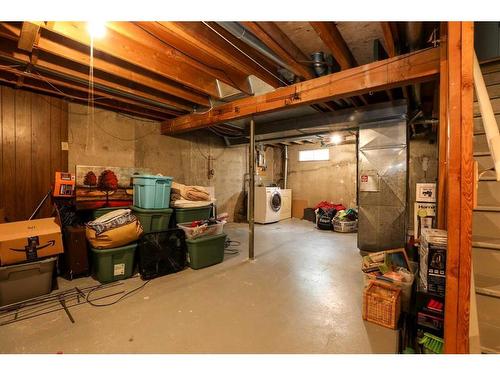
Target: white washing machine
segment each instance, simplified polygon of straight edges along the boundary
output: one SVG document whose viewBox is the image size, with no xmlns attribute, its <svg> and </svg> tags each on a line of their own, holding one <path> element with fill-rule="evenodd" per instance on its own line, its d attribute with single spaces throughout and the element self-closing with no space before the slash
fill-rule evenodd
<svg viewBox="0 0 500 375">
<path fill-rule="evenodd" d="M 281 192 L 279 187 L 256 187 L 255 192 L 254 222 L 262 224 L 277 222 L 280 220 L 280 214 L 282 202 Z"/>
</svg>

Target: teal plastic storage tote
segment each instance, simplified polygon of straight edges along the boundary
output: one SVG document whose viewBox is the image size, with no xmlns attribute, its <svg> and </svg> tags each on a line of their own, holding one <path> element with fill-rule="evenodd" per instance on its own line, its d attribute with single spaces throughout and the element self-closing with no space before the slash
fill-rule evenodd
<svg viewBox="0 0 500 375">
<path fill-rule="evenodd" d="M 133 205 L 140 208 L 147 209 L 162 209 L 169 208 L 170 202 L 170 192 L 173 178 L 165 176 L 143 175 L 133 176 L 134 193 L 133 191 Z"/>
</svg>

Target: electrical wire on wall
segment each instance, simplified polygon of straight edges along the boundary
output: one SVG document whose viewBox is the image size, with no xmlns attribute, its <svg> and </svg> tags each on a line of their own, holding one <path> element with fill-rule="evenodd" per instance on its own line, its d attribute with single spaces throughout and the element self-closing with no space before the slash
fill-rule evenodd
<svg viewBox="0 0 500 375">
<path fill-rule="evenodd" d="M 94 106 L 94 67 L 94 36 L 90 34 L 90 50 L 89 73 L 88 100 L 87 107 L 87 127 L 86 132 L 85 151 L 86 153 L 90 151 L 91 155 L 95 153 L 95 144 L 94 140 L 95 132 L 94 121 L 95 117 Z M 91 145 L 89 151 L 89 144 Z"/>
</svg>

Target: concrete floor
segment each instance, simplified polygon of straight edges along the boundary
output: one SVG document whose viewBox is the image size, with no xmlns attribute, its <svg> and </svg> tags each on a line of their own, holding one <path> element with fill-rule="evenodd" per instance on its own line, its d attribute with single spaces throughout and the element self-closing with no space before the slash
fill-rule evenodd
<svg viewBox="0 0 500 375">
<path fill-rule="evenodd" d="M 256 260 L 247 260 L 247 224 L 228 224 L 224 229 L 231 239 L 241 241 L 240 255 L 227 255 L 222 264 L 196 271 L 191 269 L 153 280 L 142 290 L 112 306 L 96 308 L 85 304 L 70 309 L 76 321 L 73 325 L 63 311 L 0 327 L 0 353 L 284 353 L 395 353 L 397 332 L 364 322 L 361 318 L 362 290 L 362 278 L 355 234 L 342 234 L 314 229 L 312 223 L 295 219 L 290 219 L 279 223 L 256 227 Z M 61 279 L 59 284 L 62 290 L 76 286 L 82 287 L 97 284 L 92 278 L 82 278 L 71 282 Z M 123 286 L 112 287 L 112 291 L 131 290 L 143 282 L 137 277 L 125 281 Z"/>
</svg>

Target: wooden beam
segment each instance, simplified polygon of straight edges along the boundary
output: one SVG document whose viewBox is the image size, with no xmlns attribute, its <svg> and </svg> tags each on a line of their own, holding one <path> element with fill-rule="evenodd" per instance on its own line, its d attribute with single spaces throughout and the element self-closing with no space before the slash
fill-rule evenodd
<svg viewBox="0 0 500 375">
<path fill-rule="evenodd" d="M 188 61 L 187 57 L 146 33 L 135 25 L 125 22 L 109 22 L 107 26 L 106 36 L 101 39 L 94 39 L 93 44 L 94 50 L 101 52 L 142 68 L 196 90 L 217 98 L 218 92 L 215 77 L 207 73 L 200 65 L 193 61 Z M 55 22 L 52 28 L 46 32 L 53 32 L 86 46 L 90 47 L 91 41 L 84 22 Z"/>
<path fill-rule="evenodd" d="M 396 44 L 394 36 L 392 30 L 390 22 L 380 22 L 381 27 L 383 32 L 384 46 L 385 49 L 389 57 L 393 57 L 397 55 Z"/>
<path fill-rule="evenodd" d="M 233 82 L 233 87 L 236 83 L 242 91 L 248 90 L 246 77 L 252 74 L 274 87 L 281 86 L 279 80 L 266 69 L 258 65 L 238 50 L 207 26 L 201 22 L 136 22 L 139 26 L 159 36 L 169 44 L 180 51 L 193 58 L 203 62 L 208 65 L 222 69 Z"/>
<path fill-rule="evenodd" d="M 242 22 L 242 24 L 264 43 L 269 48 L 287 64 L 286 68 L 292 71 L 296 75 L 304 79 L 310 79 L 314 78 L 314 74 L 307 67 L 296 60 L 287 49 L 287 45 L 293 52 L 299 49 L 296 47 L 289 47 L 294 43 L 284 34 L 280 35 L 280 39 L 281 43 L 277 41 L 270 35 L 266 32 L 262 26 L 255 22 Z M 269 24 L 264 27 L 269 29 Z"/>
<path fill-rule="evenodd" d="M 311 25 L 330 51 L 342 70 L 357 66 L 357 62 L 352 54 L 334 22 L 310 22 Z"/>
<path fill-rule="evenodd" d="M 440 27 L 440 74 L 439 97 L 439 112 L 438 145 L 438 184 L 437 207 L 437 227 L 440 229 L 446 229 L 446 194 L 447 178 L 448 156 L 447 152 L 448 138 L 448 125 L 449 127 L 448 108 L 449 104 L 448 99 L 448 67 L 447 26 L 447 22 L 441 22 Z"/>
<path fill-rule="evenodd" d="M 121 112 L 127 114 L 139 117 L 147 118 L 159 121 L 163 120 L 165 117 L 157 114 L 152 114 L 145 110 L 138 110 L 134 108 L 130 107 L 126 107 L 118 105 L 111 103 L 101 103 L 97 102 L 95 106 L 103 109 L 110 110 L 117 112 Z M 38 83 L 26 82 L 22 85 L 26 88 L 39 92 L 64 98 L 67 96 L 57 91 L 52 88 L 47 88 L 41 87 Z M 16 81 L 0 75 L 0 82 L 8 84 L 15 85 Z M 81 104 L 86 105 L 88 101 L 87 98 L 79 98 L 75 97 L 70 100 L 77 102 Z"/>
<path fill-rule="evenodd" d="M 99 76 L 99 71 L 106 73 L 108 75 L 115 76 L 134 83 L 131 85 L 141 85 L 153 90 L 165 93 L 173 98 L 177 98 L 203 106 L 207 108 L 210 104 L 207 96 L 188 89 L 173 82 L 163 79 L 159 76 L 155 77 L 140 69 L 135 70 L 131 70 L 129 66 L 122 66 L 118 64 L 113 60 L 108 59 L 100 55 L 94 56 L 94 67 L 95 75 Z M 38 53 L 42 52 L 47 62 L 47 57 L 54 56 L 82 65 L 88 68 L 90 64 L 90 59 L 88 51 L 81 51 L 70 46 L 62 43 L 64 41 L 48 39 L 53 35 L 41 36 L 38 45 L 34 48 Z M 17 41 L 16 33 L 19 34 L 20 30 L 12 25 L 4 23 L 0 25 L 9 30 L 10 35 L 0 31 L 0 37 L 10 40 Z M 12 48 L 9 49 L 3 48 L 2 51 L 14 57 L 25 56 Z M 171 105 L 182 108 L 182 103 L 177 103 L 171 100 Z M 40 60 L 44 60 L 39 56 L 36 65 L 41 66 L 45 64 Z M 66 67 L 69 63 L 63 63 L 58 65 Z M 188 110 L 192 109 L 191 105 Z"/>
<path fill-rule="evenodd" d="M 164 98 L 164 97 L 152 94 L 148 92 L 138 90 L 133 88 L 134 84 L 119 84 L 102 79 L 94 76 L 94 85 L 111 89 L 118 95 L 126 96 L 130 94 L 137 98 L 137 102 L 156 102 L 159 108 L 164 108 L 178 114 L 187 112 L 191 112 L 192 108 Z M 42 60 L 38 60 L 36 66 L 32 66 L 30 70 L 26 70 L 25 73 L 35 73 L 39 72 L 43 75 L 49 75 L 55 77 L 63 78 L 67 81 L 82 84 L 88 89 L 89 75 L 54 63 Z M 8 59 L 8 61 L 22 65 L 29 64 L 29 57 L 21 54 L 11 55 L 4 50 L 0 50 L 0 58 Z M 20 75 L 19 78 L 24 78 L 26 75 Z M 8 41 L 3 41 L 5 46 Z M 0 63 L 0 70 L 2 68 Z"/>
<path fill-rule="evenodd" d="M 342 70 L 351 68 L 357 66 L 358 64 L 334 22 L 310 22 L 310 24 L 328 48 L 330 52 L 337 62 Z M 357 98 L 365 105 L 369 104 L 368 100 L 362 95 Z"/>
<path fill-rule="evenodd" d="M 260 114 L 277 111 L 283 109 L 323 102 L 333 99 L 358 95 L 372 91 L 378 91 L 400 86 L 434 79 L 439 74 L 439 48 L 419 51 L 372 63 L 280 88 L 274 91 L 263 95 L 245 98 L 212 108 L 208 112 L 183 116 L 164 122 L 162 128 L 163 134 L 171 134 L 209 127 L 216 124 Z"/>
<path fill-rule="evenodd" d="M 39 34 L 41 22 L 30 22 L 27 21 L 23 22 L 21 31 L 18 43 L 18 48 L 31 53 L 36 42 L 39 37 Z"/>
<path fill-rule="evenodd" d="M 471 267 L 473 188 L 474 183 L 473 174 L 473 58 L 473 22 L 448 22 L 448 29 L 448 116 L 449 120 L 448 151 L 447 218 L 448 242 L 446 268 L 446 285 L 445 308 L 444 337 L 446 353 L 469 353 L 469 320 Z"/>
<path fill-rule="evenodd" d="M 255 22 L 258 26 L 287 52 L 292 58 L 294 60 L 300 63 L 304 64 L 304 61 L 310 60 L 310 58 L 304 54 L 292 40 L 277 26 L 275 22 Z"/>
<path fill-rule="evenodd" d="M 83 94 L 83 98 L 87 97 L 88 93 L 88 84 L 79 84 L 71 83 L 60 79 L 25 71 L 24 72 L 13 68 L 5 67 L 0 66 L 0 70 L 14 74 L 19 77 L 31 78 L 31 79 L 46 83 L 56 91 L 58 86 L 62 92 L 66 88 Z M 95 100 L 112 100 L 127 105 L 131 105 L 164 114 L 167 117 L 180 115 L 183 112 L 173 111 L 173 110 L 155 106 L 136 100 L 130 99 L 126 97 L 112 94 L 94 87 L 94 93 L 97 99 Z M 78 99 L 82 98 L 80 95 Z"/>
</svg>

